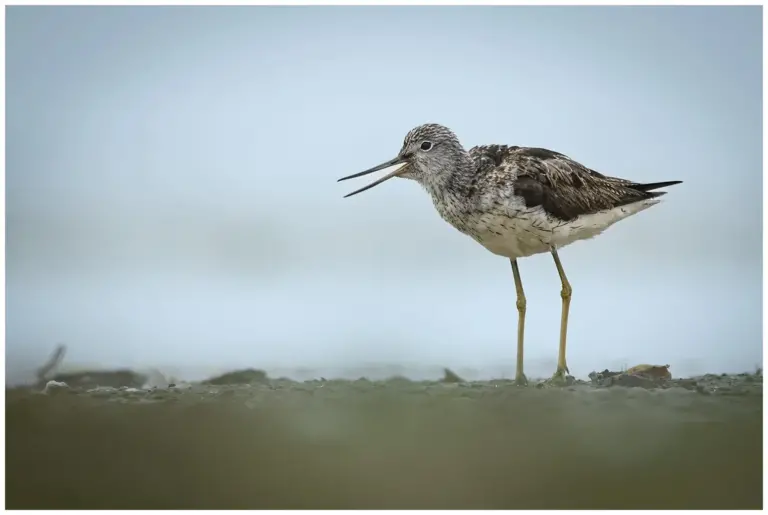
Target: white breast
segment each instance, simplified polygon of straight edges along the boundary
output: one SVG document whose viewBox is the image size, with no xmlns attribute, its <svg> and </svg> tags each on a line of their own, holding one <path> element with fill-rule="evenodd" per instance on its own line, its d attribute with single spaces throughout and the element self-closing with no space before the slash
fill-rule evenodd
<svg viewBox="0 0 768 515">
<path fill-rule="evenodd" d="M 503 214 L 494 209 L 488 212 L 474 211 L 462 215 L 448 206 L 435 204 L 442 217 L 463 233 L 467 234 L 477 241 L 492 253 L 513 259 L 529 256 L 549 251 L 553 248 L 561 248 L 575 241 L 592 238 L 619 221 L 659 203 L 659 199 L 649 199 L 584 216 L 565 222 L 547 215 L 541 206 L 529 209 L 520 203 L 510 203 Z"/>
</svg>

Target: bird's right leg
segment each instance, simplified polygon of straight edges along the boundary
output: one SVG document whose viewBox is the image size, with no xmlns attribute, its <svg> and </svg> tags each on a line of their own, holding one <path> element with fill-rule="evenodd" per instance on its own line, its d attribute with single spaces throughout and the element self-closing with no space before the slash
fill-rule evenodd
<svg viewBox="0 0 768 515">
<path fill-rule="evenodd" d="M 560 385 L 568 384 L 567 375 L 569 372 L 566 362 L 566 338 L 568 322 L 569 309 L 572 292 L 572 288 L 566 276 L 556 249 L 554 247 L 551 252 L 555 262 L 561 281 L 562 286 L 561 295 L 562 301 L 561 322 L 560 341 L 558 358 L 556 371 L 552 378 L 552 383 Z"/>
<path fill-rule="evenodd" d="M 517 297 L 518 322 L 517 343 L 517 354 L 515 384 L 522 386 L 527 385 L 527 379 L 524 373 L 523 360 L 524 362 L 524 328 L 526 308 L 526 300 L 520 276 L 518 265 L 516 259 L 510 259 L 515 282 Z"/>
</svg>

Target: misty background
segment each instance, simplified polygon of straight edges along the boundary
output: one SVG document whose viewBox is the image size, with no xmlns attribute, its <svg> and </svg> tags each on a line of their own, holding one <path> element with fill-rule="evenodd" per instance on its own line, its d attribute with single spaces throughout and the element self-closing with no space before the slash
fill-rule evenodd
<svg viewBox="0 0 768 515">
<path fill-rule="evenodd" d="M 393 158 L 410 128 L 429 121 L 451 126 L 466 147 L 491 143 L 539 146 L 558 150 L 603 173 L 645 182 L 680 180 L 659 205 L 615 225 L 598 238 L 569 246 L 559 253 L 573 289 L 567 361 L 574 375 L 639 363 L 670 364 L 673 375 L 749 371 L 761 363 L 762 11 L 757 7 L 8 7 L 6 45 L 7 382 L 26 381 L 59 342 L 69 345 L 66 362 L 99 367 L 156 367 L 191 379 L 230 368 L 259 367 L 277 374 L 342 375 L 387 365 L 414 376 L 437 374 L 442 365 L 479 377 L 514 375 L 517 314 L 510 262 L 493 255 L 440 219 L 427 195 L 416 183 L 398 179 L 347 200 L 341 197 L 370 178 L 336 184 L 336 179 Z M 560 281 L 551 257 L 545 253 L 519 262 L 527 298 L 526 371 L 530 377 L 554 373 L 560 322 Z"/>
</svg>

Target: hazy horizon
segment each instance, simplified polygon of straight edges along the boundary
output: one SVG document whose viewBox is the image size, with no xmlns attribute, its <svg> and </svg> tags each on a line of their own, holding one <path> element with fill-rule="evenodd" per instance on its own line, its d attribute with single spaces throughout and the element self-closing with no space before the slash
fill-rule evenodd
<svg viewBox="0 0 768 515">
<path fill-rule="evenodd" d="M 12 7 L 6 8 L 6 381 L 24 381 L 60 341 L 68 345 L 67 362 L 113 367 L 174 367 L 186 374 L 245 367 L 332 370 L 378 363 L 428 369 L 445 366 L 514 375 L 517 314 L 510 262 L 492 254 L 441 220 L 426 193 L 413 181 L 395 180 L 347 200 L 341 197 L 363 184 L 335 180 L 395 156 L 409 128 L 434 121 L 452 127 L 466 148 L 489 143 L 540 146 L 560 151 L 600 172 L 644 182 L 680 180 L 659 205 L 615 225 L 598 238 L 567 247 L 559 253 L 573 289 L 567 360 L 573 375 L 638 363 L 670 364 L 674 375 L 750 371 L 762 361 L 762 9 L 751 7 Z M 557 355 L 560 313 L 560 282 L 550 255 L 543 254 L 519 261 L 528 303 L 525 370 L 531 375 L 551 375 Z"/>
</svg>

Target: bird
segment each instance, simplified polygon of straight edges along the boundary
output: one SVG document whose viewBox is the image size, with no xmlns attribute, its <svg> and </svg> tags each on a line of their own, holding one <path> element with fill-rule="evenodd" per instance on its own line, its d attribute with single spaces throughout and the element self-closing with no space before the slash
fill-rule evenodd
<svg viewBox="0 0 768 515">
<path fill-rule="evenodd" d="M 414 180 L 428 192 L 439 215 L 461 233 L 469 236 L 493 254 L 509 259 L 515 285 L 518 316 L 515 384 L 523 386 L 529 384 L 524 371 L 524 339 L 527 302 L 518 265 L 519 259 L 543 253 L 551 254 L 561 282 L 561 316 L 557 367 L 549 381 L 557 385 L 568 384 L 572 380 L 566 359 L 566 346 L 569 310 L 573 291 L 562 265 L 558 250 L 574 242 L 595 237 L 617 222 L 654 206 L 666 192 L 659 189 L 683 183 L 677 180 L 646 183 L 604 175 L 559 152 L 542 148 L 493 144 L 475 146 L 466 151 L 452 130 L 440 124 L 428 123 L 412 128 L 406 135 L 399 153 L 393 158 L 369 169 L 338 179 L 344 181 L 391 168 L 391 172 L 371 183 L 344 196 L 351 197 L 396 177 Z"/>
</svg>

